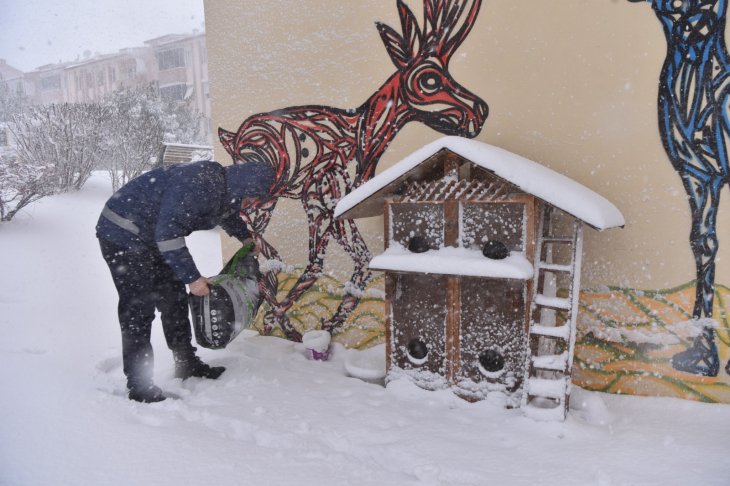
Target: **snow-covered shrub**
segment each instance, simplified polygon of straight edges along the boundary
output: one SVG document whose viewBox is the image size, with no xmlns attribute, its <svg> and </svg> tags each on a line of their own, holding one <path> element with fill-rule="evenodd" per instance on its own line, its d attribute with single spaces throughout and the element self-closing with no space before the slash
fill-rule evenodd
<svg viewBox="0 0 730 486">
<path fill-rule="evenodd" d="M 65 192 L 72 189 L 79 190 L 90 176 L 101 152 L 104 135 L 101 129 L 102 123 L 108 116 L 108 110 L 103 106 L 93 103 L 63 103 L 57 104 L 39 105 L 28 107 L 24 113 L 12 116 L 12 122 L 8 125 L 16 144 L 19 157 L 27 163 L 36 166 L 53 167 L 53 179 L 57 192 Z"/>
<path fill-rule="evenodd" d="M 104 143 L 101 163 L 109 172 L 114 192 L 150 167 L 159 153 L 165 129 L 162 123 L 163 112 L 157 91 L 152 85 L 145 88 L 122 88 L 106 96 L 101 102 L 108 112 L 103 122 Z"/>
<path fill-rule="evenodd" d="M 53 180 L 58 192 L 80 189 L 95 169 L 103 168 L 109 171 L 114 191 L 155 164 L 159 158 L 163 141 L 191 144 L 202 143 L 200 124 L 201 116 L 190 103 L 161 100 L 156 84 L 140 88 L 123 87 L 109 94 L 97 102 L 52 104 L 35 106 L 27 105 L 0 83 L 0 115 L 7 112 L 10 120 L 8 127 L 14 138 L 20 159 L 34 166 L 53 167 Z"/>
<path fill-rule="evenodd" d="M 53 165 L 37 165 L 32 162 L 27 162 L 17 157 L 12 150 L 1 148 L 0 153 L 0 221 L 4 222 L 12 220 L 16 213 L 28 205 L 57 191 L 53 178 Z"/>
<path fill-rule="evenodd" d="M 191 96 L 184 102 L 162 100 L 163 110 L 164 115 L 163 119 L 163 123 L 165 130 L 164 141 L 168 143 L 173 143 L 195 145 L 206 145 L 206 139 L 201 130 L 201 122 L 204 116 L 193 106 L 192 101 L 195 97 Z"/>
<path fill-rule="evenodd" d="M 158 90 L 154 84 L 141 88 L 122 88 L 106 96 L 101 102 L 108 111 L 108 116 L 104 122 L 105 143 L 102 164 L 109 171 L 114 191 L 158 162 L 163 142 L 187 143 L 191 144 L 200 142 L 200 115 L 187 103 L 168 102 L 160 98 Z"/>
</svg>

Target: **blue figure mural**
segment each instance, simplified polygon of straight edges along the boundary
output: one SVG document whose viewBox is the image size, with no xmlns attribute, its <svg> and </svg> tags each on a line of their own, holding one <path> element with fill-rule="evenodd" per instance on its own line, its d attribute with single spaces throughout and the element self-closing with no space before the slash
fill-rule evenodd
<svg viewBox="0 0 730 486">
<path fill-rule="evenodd" d="M 712 317 L 714 292 L 715 262 L 718 246 L 716 223 L 720 191 L 730 180 L 730 171 L 728 164 L 730 145 L 730 58 L 726 48 L 724 34 L 726 22 L 727 0 L 628 0 L 632 2 L 650 2 L 662 25 L 667 42 L 667 54 L 660 77 L 658 98 L 659 126 L 664 148 L 674 168 L 681 177 L 688 196 L 692 217 L 692 226 L 689 241 L 695 258 L 697 282 L 693 314 L 695 318 Z M 713 329 L 705 329 L 700 337 L 696 338 L 692 347 L 672 357 L 673 367 L 680 371 L 708 376 L 717 376 L 720 364 Z M 730 374 L 730 361 L 724 369 Z"/>
</svg>

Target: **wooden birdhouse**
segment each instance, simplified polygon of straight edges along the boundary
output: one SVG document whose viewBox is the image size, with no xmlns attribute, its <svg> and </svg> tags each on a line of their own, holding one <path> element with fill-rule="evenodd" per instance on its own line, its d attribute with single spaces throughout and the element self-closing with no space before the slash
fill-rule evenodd
<svg viewBox="0 0 730 486">
<path fill-rule="evenodd" d="M 371 260 L 370 269 L 386 272 L 386 318 L 387 380 L 406 378 L 429 390 L 448 388 L 467 400 L 480 400 L 497 391 L 503 394 L 509 407 L 522 406 L 528 417 L 563 420 L 568 408 L 580 279 L 583 222 L 598 230 L 624 225 L 623 215 L 610 202 L 589 189 L 545 167 L 504 150 L 474 141 L 456 137 L 444 137 L 416 152 L 357 189 L 339 202 L 335 216 L 348 220 L 384 214 L 384 252 Z"/>
</svg>

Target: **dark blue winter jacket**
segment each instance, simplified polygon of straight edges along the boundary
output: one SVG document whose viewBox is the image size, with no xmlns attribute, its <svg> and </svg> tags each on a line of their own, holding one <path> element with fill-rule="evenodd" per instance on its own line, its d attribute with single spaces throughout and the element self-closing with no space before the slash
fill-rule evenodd
<svg viewBox="0 0 730 486">
<path fill-rule="evenodd" d="M 184 165 L 171 165 L 152 170 L 128 182 L 108 200 L 96 227 L 97 237 L 134 251 L 160 251 L 167 262 L 184 283 L 188 284 L 198 279 L 200 275 L 186 246 L 184 238 L 194 231 L 211 229 L 219 225 L 231 236 L 241 241 L 251 236 L 239 214 L 242 198 L 265 196 L 273 184 L 275 171 L 267 164 L 252 162 L 225 167 L 213 161 L 203 161 Z"/>
</svg>

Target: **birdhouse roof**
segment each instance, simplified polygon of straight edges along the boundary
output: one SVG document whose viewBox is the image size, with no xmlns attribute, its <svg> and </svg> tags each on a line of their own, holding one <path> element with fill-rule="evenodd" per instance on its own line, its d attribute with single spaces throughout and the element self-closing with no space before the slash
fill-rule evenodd
<svg viewBox="0 0 730 486">
<path fill-rule="evenodd" d="M 423 147 L 381 173 L 340 200 L 335 211 L 335 217 L 345 219 L 375 216 L 383 213 L 383 197 L 400 193 L 418 181 L 435 180 L 438 173 L 443 174 L 443 153 L 450 152 L 498 177 L 519 189 L 583 221 L 598 231 L 625 225 L 624 217 L 612 203 L 592 190 L 569 178 L 537 163 L 503 149 L 480 142 L 459 137 L 444 137 Z"/>
</svg>

